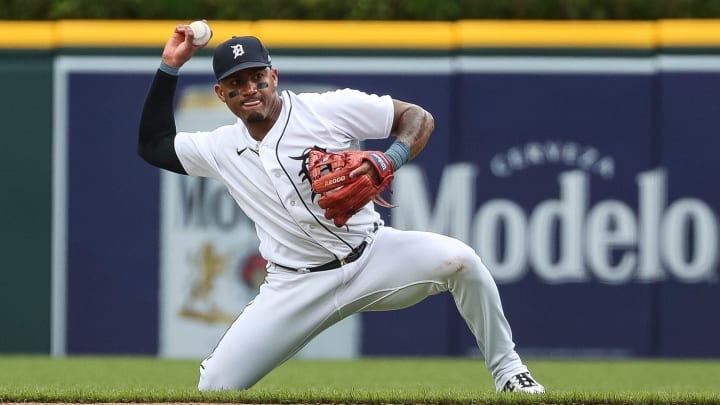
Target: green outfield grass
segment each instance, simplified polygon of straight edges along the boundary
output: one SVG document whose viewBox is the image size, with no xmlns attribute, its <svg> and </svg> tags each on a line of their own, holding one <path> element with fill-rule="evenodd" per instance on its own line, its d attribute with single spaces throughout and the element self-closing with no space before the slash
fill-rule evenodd
<svg viewBox="0 0 720 405">
<path fill-rule="evenodd" d="M 533 373 L 548 389 L 548 395 L 526 396 L 515 394 L 496 394 L 489 374 L 481 362 L 470 359 L 366 359 L 354 361 L 290 361 L 273 372 L 248 391 L 205 394 L 197 392 L 198 361 L 165 360 L 142 357 L 75 357 L 59 359 L 27 356 L 1 356 L 0 361 L 0 402 L 202 402 L 283 403 L 452 404 L 601 404 L 720 404 L 720 361 L 532 360 L 527 361 Z"/>
</svg>

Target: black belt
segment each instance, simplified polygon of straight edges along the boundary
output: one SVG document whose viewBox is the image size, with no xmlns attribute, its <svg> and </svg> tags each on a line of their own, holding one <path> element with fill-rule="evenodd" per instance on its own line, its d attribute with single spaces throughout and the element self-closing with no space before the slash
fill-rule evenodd
<svg viewBox="0 0 720 405">
<path fill-rule="evenodd" d="M 334 260 L 319 266 L 308 268 L 304 271 L 311 272 L 317 272 L 335 269 L 344 265 L 355 261 L 360 258 L 362 254 L 368 243 L 369 242 L 365 241 L 358 246 L 354 249 L 345 258 L 341 259 L 337 258 Z M 286 269 L 296 271 L 300 270 L 276 264 L 276 266 Z"/>
</svg>

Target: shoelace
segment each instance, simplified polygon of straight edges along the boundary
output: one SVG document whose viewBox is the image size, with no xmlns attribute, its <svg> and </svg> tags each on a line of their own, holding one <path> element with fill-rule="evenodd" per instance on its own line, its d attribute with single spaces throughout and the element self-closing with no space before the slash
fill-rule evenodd
<svg viewBox="0 0 720 405">
<path fill-rule="evenodd" d="M 533 387 L 538 385 L 529 375 L 528 373 L 521 373 L 511 378 L 510 382 L 511 389 L 514 386 L 518 386 L 524 388 Z"/>
</svg>

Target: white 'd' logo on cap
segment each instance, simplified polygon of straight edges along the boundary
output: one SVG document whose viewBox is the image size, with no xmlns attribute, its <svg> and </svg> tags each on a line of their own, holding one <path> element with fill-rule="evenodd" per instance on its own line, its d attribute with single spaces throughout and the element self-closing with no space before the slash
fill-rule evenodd
<svg viewBox="0 0 720 405">
<path fill-rule="evenodd" d="M 234 59 L 238 57 L 243 55 L 245 53 L 242 44 L 235 44 L 237 45 L 232 45 L 231 47 L 233 51 Z"/>
</svg>

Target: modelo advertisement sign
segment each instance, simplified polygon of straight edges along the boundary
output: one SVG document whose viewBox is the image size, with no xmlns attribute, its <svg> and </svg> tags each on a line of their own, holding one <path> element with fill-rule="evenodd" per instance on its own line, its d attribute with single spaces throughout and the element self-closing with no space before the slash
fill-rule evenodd
<svg viewBox="0 0 720 405">
<path fill-rule="evenodd" d="M 497 281 L 520 354 L 556 355 L 719 356 L 720 327 L 706 318 L 720 303 L 717 284 L 718 233 L 716 216 L 720 201 L 713 175 L 718 169 L 715 134 L 720 122 L 715 100 L 720 91 L 720 63 L 699 73 L 694 63 L 667 64 L 667 58 L 482 58 L 309 58 L 277 56 L 281 88 L 306 89 L 356 88 L 416 103 L 433 112 L 437 127 L 424 153 L 396 173 L 391 198 L 398 208 L 382 211 L 386 223 L 397 228 L 436 231 L 461 239 L 476 250 Z M 214 321 L 231 318 L 250 299 L 237 273 L 252 256 L 254 239 L 249 225 L 235 209 L 229 196 L 213 191 L 213 204 L 223 210 L 204 213 L 205 223 L 219 226 L 198 228 L 195 214 L 198 181 L 162 175 L 133 154 L 140 108 L 158 61 L 143 57 L 123 65 L 116 60 L 66 58 L 59 66 L 57 98 L 67 97 L 64 109 L 57 111 L 60 142 L 68 146 L 67 267 L 54 275 L 67 281 L 66 317 L 57 316 L 54 323 L 65 326 L 67 341 L 55 344 L 69 352 L 138 352 L 195 357 L 226 328 Z M 480 355 L 449 294 L 440 294 L 402 311 L 363 314 L 340 329 L 350 344 L 332 349 L 343 357 L 359 355 Z M 204 87 L 211 93 L 210 59 L 199 58 L 184 68 L 177 95 L 181 98 Z M 114 95 L 111 115 L 88 95 L 99 80 Z M 178 105 L 178 122 L 189 127 L 197 123 L 198 104 Z M 101 181 L 92 175 L 105 163 L 126 169 Z M 365 148 L 382 149 L 388 144 L 371 141 Z M 203 341 L 202 347 L 191 347 L 181 341 Z M 129 190 L 143 190 L 127 200 Z M 128 340 L 117 338 L 133 330 Z M 142 221 L 124 220 L 141 215 Z M 231 234 L 241 240 L 235 247 Z M 219 295 L 208 293 L 214 285 Z"/>
<path fill-rule="evenodd" d="M 400 206 L 389 215 L 391 226 L 444 233 L 465 241 L 477 251 L 499 285 L 503 303 L 521 353 L 545 356 L 696 356 L 720 355 L 715 342 L 720 336 L 720 326 L 703 321 L 708 308 L 718 307 L 718 233 L 717 214 L 719 195 L 712 178 L 719 165 L 713 155 L 718 143 L 712 135 L 720 122 L 712 107 L 720 76 L 685 66 L 663 72 L 637 65 L 613 68 L 613 64 L 577 69 L 552 61 L 528 63 L 520 58 L 491 69 L 460 73 L 456 83 L 456 120 L 450 137 L 451 161 L 439 172 L 419 164 L 401 168 L 394 183 L 393 203 Z M 482 355 L 450 298 L 439 298 L 454 332 L 435 343 L 448 354 Z M 400 314 L 382 314 L 375 327 L 386 324 L 413 330 L 413 335 L 422 335 L 433 326 L 426 321 L 409 326 Z M 413 355 L 411 338 L 391 350 Z M 377 354 L 392 354 L 386 348 Z M 539 64 L 544 70 L 533 70 Z"/>
</svg>

